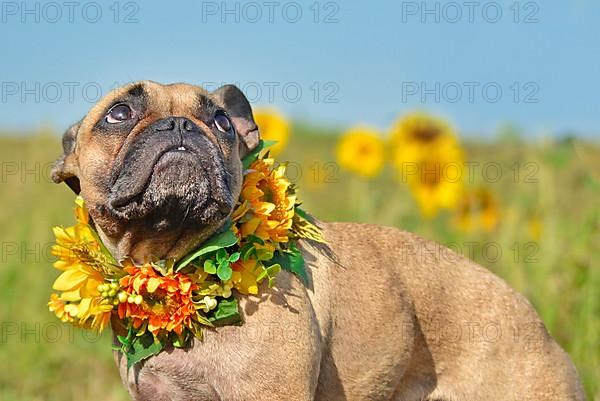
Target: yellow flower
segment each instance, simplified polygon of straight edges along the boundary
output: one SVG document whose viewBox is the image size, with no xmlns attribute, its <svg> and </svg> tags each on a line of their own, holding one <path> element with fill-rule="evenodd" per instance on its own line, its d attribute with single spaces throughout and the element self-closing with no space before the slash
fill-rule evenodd
<svg viewBox="0 0 600 401">
<path fill-rule="evenodd" d="M 455 224 L 461 231 L 468 232 L 480 230 L 488 232 L 493 230 L 498 225 L 500 218 L 499 204 L 492 192 L 482 187 L 481 189 L 466 193 L 462 198 L 454 220 Z"/>
<path fill-rule="evenodd" d="M 81 197 L 76 197 L 76 201 L 75 215 L 78 223 L 74 226 L 65 228 L 61 227 L 54 227 L 53 230 L 56 240 L 56 244 L 52 246 L 51 251 L 53 255 L 58 257 L 58 260 L 53 264 L 55 268 L 65 271 L 66 270 L 83 266 L 88 266 L 105 276 L 110 277 L 114 276 L 115 272 L 119 273 L 120 268 L 115 269 L 114 261 L 112 257 L 99 241 L 93 229 L 89 224 L 89 216 Z"/>
<path fill-rule="evenodd" d="M 449 124 L 441 119 L 433 117 L 423 113 L 412 113 L 397 120 L 392 127 L 391 132 L 391 144 L 393 151 L 393 157 L 396 164 L 410 161 L 419 160 L 426 156 L 429 149 L 440 146 L 446 147 L 451 145 L 458 146 L 458 142 L 455 134 Z"/>
<path fill-rule="evenodd" d="M 240 222 L 236 233 L 242 238 L 252 234 L 264 240 L 269 240 L 277 242 L 287 242 L 289 234 L 293 221 L 296 198 L 291 189 L 291 184 L 285 176 L 285 165 L 274 166 L 274 159 L 258 159 L 249 166 L 249 171 L 245 176 L 240 197 L 240 203 L 234 212 L 232 218 L 234 222 Z"/>
<path fill-rule="evenodd" d="M 337 146 L 336 153 L 337 160 L 340 167 L 344 168 L 363 177 L 368 178 L 376 176 L 382 170 L 384 159 L 384 145 L 378 134 L 370 128 L 360 126 L 351 129 L 344 133 Z"/>
<path fill-rule="evenodd" d="M 74 316 L 71 316 L 68 312 L 68 307 L 66 311 L 67 304 L 62 300 L 60 298 L 57 294 L 51 294 L 50 300 L 48 303 L 49 311 L 54 312 L 57 317 L 63 322 L 74 322 Z"/>
<path fill-rule="evenodd" d="M 457 159 L 457 161 L 462 162 L 462 152 L 456 136 L 449 124 L 440 119 L 420 113 L 414 113 L 406 116 L 398 120 L 393 126 L 391 130 L 391 145 L 393 161 L 396 166 L 401 172 L 405 172 L 409 164 L 426 160 L 431 160 L 434 155 L 430 154 L 437 149 L 443 149 L 443 151 L 451 151 L 453 155 L 448 155 L 445 160 Z"/>
<path fill-rule="evenodd" d="M 104 299 L 100 297 L 95 297 L 91 298 L 83 298 L 78 305 L 72 304 L 77 308 L 73 311 L 77 313 L 78 323 L 79 326 L 87 329 L 92 329 L 101 331 L 108 326 L 113 308 L 112 304 L 108 299 Z"/>
<path fill-rule="evenodd" d="M 96 242 L 89 226 L 80 224 L 74 226 L 65 228 L 61 227 L 54 227 L 53 230 L 56 240 L 56 244 L 52 246 L 51 253 L 59 259 L 52 265 L 59 270 L 67 270 L 81 263 L 81 256 L 85 254 L 89 255 L 99 251 L 101 247 Z"/>
<path fill-rule="evenodd" d="M 61 321 L 66 322 L 73 323 L 80 327 L 102 331 L 108 325 L 113 307 L 109 300 L 98 297 L 87 297 L 72 301 L 56 294 L 52 294 L 48 304 L 49 310 L 55 314 Z"/>
<path fill-rule="evenodd" d="M 254 259 L 250 259 L 246 261 L 239 260 L 231 265 L 233 271 L 231 279 L 231 282 L 235 288 L 241 293 L 246 295 L 251 294 L 255 295 L 258 294 L 258 288 L 259 282 L 257 282 L 257 277 L 263 270 L 262 266 Z"/>
<path fill-rule="evenodd" d="M 53 265 L 64 272 L 54 281 L 53 289 L 64 292 L 61 298 L 71 301 L 75 301 L 85 297 L 96 296 L 100 295 L 96 287 L 104 282 L 104 278 L 97 266 L 100 246 L 94 239 L 89 226 L 80 224 L 66 229 L 55 227 L 56 244 L 51 249 L 52 254 L 60 258 Z"/>
<path fill-rule="evenodd" d="M 277 141 L 277 143 L 270 147 L 271 153 L 273 155 L 277 155 L 281 153 L 287 144 L 290 133 L 290 124 L 278 111 L 271 109 L 259 109 L 253 113 L 255 122 L 259 128 L 260 135 L 263 140 L 270 140 Z"/>
<path fill-rule="evenodd" d="M 464 161 L 464 154 L 453 131 L 447 123 L 442 120 L 418 113 L 408 115 L 395 123 L 391 131 L 391 145 L 394 164 L 403 182 L 407 183 L 421 210 L 422 214 L 426 217 L 432 217 L 441 209 L 452 209 L 457 206 L 463 189 Z"/>
<path fill-rule="evenodd" d="M 405 175 L 405 179 L 422 212 L 423 216 L 428 217 L 432 217 L 441 209 L 453 209 L 458 205 L 463 190 L 462 171 L 463 164 L 461 155 L 458 149 L 453 147 L 431 149 L 426 158 L 414 163 L 415 173 Z"/>
<path fill-rule="evenodd" d="M 85 224 L 85 225 L 89 224 L 89 214 L 85 206 L 83 198 L 81 196 L 77 196 L 75 200 L 76 206 L 74 211 L 77 222 L 81 224 Z"/>
<path fill-rule="evenodd" d="M 427 218 L 432 218 L 438 213 L 440 209 L 452 209 L 460 197 L 461 187 L 454 183 L 440 182 L 442 183 L 431 185 L 416 185 L 411 188 L 413 195 L 417 202 L 423 216 Z"/>
<path fill-rule="evenodd" d="M 103 299 L 97 287 L 106 282 L 103 273 L 106 269 L 109 262 L 100 245 L 88 224 L 89 218 L 82 199 L 78 197 L 76 201 L 75 215 L 78 222 L 75 226 L 66 228 L 58 227 L 53 228 L 57 243 L 51 249 L 52 254 L 58 257 L 53 267 L 63 271 L 55 281 L 52 288 L 62 294 L 52 294 L 49 304 L 49 309 L 54 312 L 59 319 L 75 323 L 79 326 L 93 328 L 101 330 L 106 327 L 110 318 L 110 311 L 114 308 L 107 299 Z"/>
</svg>

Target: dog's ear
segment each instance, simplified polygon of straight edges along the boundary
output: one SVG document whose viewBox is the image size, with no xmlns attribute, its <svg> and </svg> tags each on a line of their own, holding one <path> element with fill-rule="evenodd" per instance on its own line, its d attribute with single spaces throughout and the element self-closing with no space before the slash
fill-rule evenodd
<svg viewBox="0 0 600 401">
<path fill-rule="evenodd" d="M 240 139 L 240 155 L 242 159 L 246 155 L 257 147 L 259 143 L 259 131 L 253 117 L 251 107 L 249 102 L 241 90 L 233 85 L 225 85 L 213 92 L 215 96 L 224 107 L 232 120 L 232 124 Z"/>
<path fill-rule="evenodd" d="M 63 154 L 54 164 L 51 170 L 51 178 L 56 183 L 64 182 L 78 195 L 80 191 L 80 184 L 79 179 L 77 176 L 77 167 L 75 153 L 74 154 L 78 131 L 81 124 L 81 120 L 68 128 L 64 134 L 62 140 Z"/>
</svg>

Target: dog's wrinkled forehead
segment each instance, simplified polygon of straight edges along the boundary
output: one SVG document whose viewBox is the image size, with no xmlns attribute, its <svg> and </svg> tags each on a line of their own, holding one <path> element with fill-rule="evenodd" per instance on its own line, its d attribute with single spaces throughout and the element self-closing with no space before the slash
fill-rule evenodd
<svg viewBox="0 0 600 401">
<path fill-rule="evenodd" d="M 90 132 L 98 129 L 104 117 L 112 107 L 121 103 L 125 103 L 133 106 L 149 120 L 156 120 L 170 116 L 194 117 L 200 120 L 204 120 L 214 113 L 216 109 L 224 106 L 217 97 L 200 87 L 181 83 L 165 85 L 150 81 L 141 81 L 126 85 L 109 93 L 94 106 L 82 122 L 81 132 Z"/>
<path fill-rule="evenodd" d="M 226 112 L 241 142 L 240 155 L 244 155 L 258 145 L 259 137 L 258 129 L 252 115 L 251 105 L 241 91 L 233 85 L 225 85 L 213 92 L 209 92 L 198 86 L 180 83 L 163 85 L 152 81 L 139 81 L 119 88 L 108 94 L 98 102 L 75 128 L 79 133 L 77 143 L 98 132 L 111 133 L 126 132 L 130 127 L 126 124 L 105 124 L 106 117 L 110 110 L 121 103 L 128 104 L 137 114 L 135 119 L 131 119 L 131 123 L 135 123 L 135 131 L 140 131 L 153 122 L 168 117 L 185 117 L 206 128 L 212 124 L 216 112 L 220 110 Z"/>
</svg>

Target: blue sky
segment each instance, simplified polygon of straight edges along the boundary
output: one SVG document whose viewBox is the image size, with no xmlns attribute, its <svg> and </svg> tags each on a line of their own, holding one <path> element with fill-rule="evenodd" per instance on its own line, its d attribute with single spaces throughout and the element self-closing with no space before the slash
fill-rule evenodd
<svg viewBox="0 0 600 401">
<path fill-rule="evenodd" d="M 181 81 L 212 86 L 228 82 L 239 84 L 255 104 L 276 107 L 292 118 L 342 126 L 363 123 L 386 129 L 398 115 L 414 110 L 425 110 L 447 117 L 466 135 L 492 135 L 502 123 L 511 122 L 532 135 L 553 135 L 573 131 L 600 138 L 600 77 L 600 3 L 592 0 L 519 2 L 377 1 L 271 1 L 254 2 L 215 1 L 74 2 L 71 9 L 59 1 L 48 7 L 41 3 L 2 2 L 0 62 L 1 89 L 0 128 L 25 130 L 47 124 L 61 130 L 84 115 L 94 101 L 116 84 L 141 79 L 169 82 Z"/>
</svg>

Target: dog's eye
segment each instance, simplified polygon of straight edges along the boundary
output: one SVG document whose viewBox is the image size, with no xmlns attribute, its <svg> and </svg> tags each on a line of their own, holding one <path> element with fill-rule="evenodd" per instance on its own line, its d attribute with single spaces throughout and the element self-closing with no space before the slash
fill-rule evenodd
<svg viewBox="0 0 600 401">
<path fill-rule="evenodd" d="M 218 130 L 224 133 L 229 133 L 232 127 L 231 123 L 227 115 L 226 116 L 224 112 L 217 112 L 214 118 L 214 123 Z"/>
<path fill-rule="evenodd" d="M 129 120 L 133 117 L 133 111 L 128 105 L 124 104 L 118 104 L 113 107 L 108 113 L 106 117 L 106 121 L 111 124 L 123 122 Z"/>
</svg>

